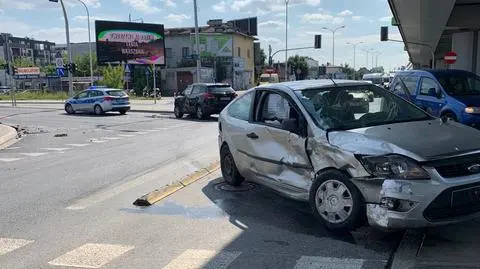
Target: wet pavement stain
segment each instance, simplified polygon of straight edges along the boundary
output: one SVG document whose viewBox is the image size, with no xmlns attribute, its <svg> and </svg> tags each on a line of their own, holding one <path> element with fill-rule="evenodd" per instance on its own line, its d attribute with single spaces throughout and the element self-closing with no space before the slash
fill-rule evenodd
<svg viewBox="0 0 480 269">
<path fill-rule="evenodd" d="M 124 208 L 120 211 L 131 213 L 164 215 L 177 216 L 183 216 L 188 218 L 199 219 L 219 218 L 228 216 L 224 211 L 215 206 L 195 207 L 189 207 L 182 205 L 176 203 L 171 201 L 167 201 L 162 204 L 158 205 L 154 205 L 143 209 L 139 208 Z"/>
</svg>

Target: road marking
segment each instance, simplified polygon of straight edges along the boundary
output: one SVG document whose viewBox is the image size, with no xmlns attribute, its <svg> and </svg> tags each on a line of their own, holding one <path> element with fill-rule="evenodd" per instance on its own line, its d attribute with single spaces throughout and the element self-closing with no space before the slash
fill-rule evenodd
<svg viewBox="0 0 480 269">
<path fill-rule="evenodd" d="M 90 142 L 95 143 L 104 143 L 108 141 L 95 139 L 90 139 Z"/>
<path fill-rule="evenodd" d="M 117 136 L 124 137 L 133 137 L 136 135 L 128 134 L 120 134 Z"/>
<path fill-rule="evenodd" d="M 18 239 L 6 238 L 0 238 L 0 256 L 10 252 L 17 249 L 25 246 L 35 241 L 31 240 Z"/>
<path fill-rule="evenodd" d="M 49 154 L 45 152 L 43 153 L 18 153 L 21 155 L 31 157 L 37 157 L 42 156 L 47 154 Z"/>
<path fill-rule="evenodd" d="M 134 248 L 133 246 L 122 245 L 102 244 L 86 244 L 84 245 L 48 262 L 51 265 L 85 268 L 99 268 Z"/>
<path fill-rule="evenodd" d="M 363 259 L 343 259 L 330 257 L 310 256 L 303 256 L 299 259 L 298 259 L 294 269 L 360 269 L 363 267 L 364 261 Z"/>
<path fill-rule="evenodd" d="M 75 147 L 84 147 L 90 145 L 88 144 L 66 144 L 64 145 Z"/>
<path fill-rule="evenodd" d="M 138 131 L 140 132 L 136 132 L 136 134 L 143 135 L 148 133 L 150 132 L 142 131 Z"/>
<path fill-rule="evenodd" d="M 162 269 L 186 269 L 207 268 L 222 269 L 226 268 L 236 259 L 240 256 L 241 252 L 237 251 L 232 252 L 228 251 L 197 250 L 188 249 L 168 264 Z"/>
<path fill-rule="evenodd" d="M 12 150 L 19 149 L 22 147 L 9 147 L 4 150 Z"/>
<path fill-rule="evenodd" d="M 70 148 L 42 148 L 43 150 L 52 151 L 61 152 L 72 149 Z"/>
<path fill-rule="evenodd" d="M 101 139 L 108 140 L 119 140 L 124 138 L 121 137 L 101 137 Z"/>
<path fill-rule="evenodd" d="M 22 158 L 0 158 L 0 162 L 12 162 L 24 159 Z"/>
</svg>

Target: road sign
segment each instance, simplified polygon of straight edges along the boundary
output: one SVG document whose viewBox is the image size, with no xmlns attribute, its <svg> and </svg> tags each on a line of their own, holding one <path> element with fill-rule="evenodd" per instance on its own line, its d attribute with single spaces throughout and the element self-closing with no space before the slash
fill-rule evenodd
<svg viewBox="0 0 480 269">
<path fill-rule="evenodd" d="M 456 62 L 457 58 L 457 54 L 455 52 L 451 51 L 445 54 L 444 59 L 445 63 L 450 64 L 454 64 Z"/>
<path fill-rule="evenodd" d="M 63 58 L 57 58 L 55 59 L 56 63 L 56 67 L 59 68 L 63 68 L 64 64 Z"/>
<path fill-rule="evenodd" d="M 62 55 L 60 51 L 57 51 L 55 55 L 55 58 L 63 58 Z"/>
<path fill-rule="evenodd" d="M 63 68 L 57 68 L 56 71 L 57 75 L 61 77 L 65 76 L 65 69 Z"/>
</svg>

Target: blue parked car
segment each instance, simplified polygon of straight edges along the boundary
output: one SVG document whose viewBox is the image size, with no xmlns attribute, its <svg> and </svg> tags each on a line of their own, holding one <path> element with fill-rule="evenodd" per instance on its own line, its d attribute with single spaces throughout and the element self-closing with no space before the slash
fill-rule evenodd
<svg viewBox="0 0 480 269">
<path fill-rule="evenodd" d="M 396 94 L 410 101 L 434 116 L 456 121 L 473 127 L 480 128 L 480 77 L 472 72 L 451 69 L 447 70 L 412 70 L 397 72 L 390 86 L 390 90 Z"/>
</svg>

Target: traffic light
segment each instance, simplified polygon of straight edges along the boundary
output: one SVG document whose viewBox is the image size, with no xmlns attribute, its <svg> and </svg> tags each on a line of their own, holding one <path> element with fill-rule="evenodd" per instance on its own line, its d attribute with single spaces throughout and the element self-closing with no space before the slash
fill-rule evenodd
<svg viewBox="0 0 480 269">
<path fill-rule="evenodd" d="M 381 29 L 381 35 L 380 40 L 383 41 L 387 41 L 389 40 L 388 35 L 388 26 L 382 26 Z"/>
<path fill-rule="evenodd" d="M 314 48 L 316 49 L 320 49 L 321 47 L 321 35 L 315 35 L 314 44 Z"/>
<path fill-rule="evenodd" d="M 76 64 L 74 63 L 69 63 L 64 65 L 64 69 L 73 73 L 76 71 Z"/>
</svg>

